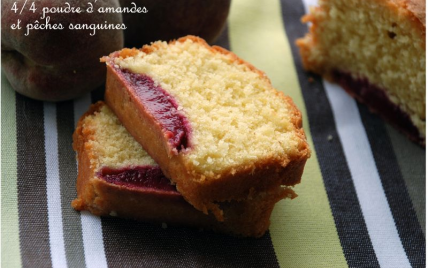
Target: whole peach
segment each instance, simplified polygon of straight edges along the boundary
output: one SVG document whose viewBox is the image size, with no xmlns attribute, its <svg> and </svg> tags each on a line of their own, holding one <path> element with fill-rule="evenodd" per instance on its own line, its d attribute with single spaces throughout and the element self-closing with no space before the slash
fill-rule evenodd
<svg viewBox="0 0 428 268">
<path fill-rule="evenodd" d="M 97 87 L 105 82 L 105 66 L 99 63 L 99 58 L 123 47 L 123 30 L 99 30 L 92 36 L 93 30 L 70 30 L 68 25 L 85 24 L 113 24 L 122 24 L 121 14 L 104 14 L 95 11 L 99 6 L 119 7 L 118 0 L 93 1 L 95 10 L 92 14 L 85 11 L 89 7 L 87 1 L 67 0 L 69 1 L 53 0 L 29 1 L 20 14 L 24 1 L 8 0 L 1 0 L 1 34 L 2 68 L 12 87 L 18 92 L 24 95 L 35 99 L 49 101 L 60 101 L 74 98 Z M 79 7 L 86 12 L 78 13 L 59 13 L 45 14 L 50 17 L 48 23 L 46 18 L 42 19 L 43 14 L 42 8 L 66 7 L 65 2 L 69 3 L 71 7 Z M 27 24 L 37 24 L 36 20 L 39 24 L 62 25 L 63 29 L 33 30 L 28 31 Z M 21 29 L 13 29 L 19 21 Z M 32 2 L 36 10 L 30 10 Z"/>
<path fill-rule="evenodd" d="M 129 47 L 140 47 L 151 42 L 159 40 L 163 40 L 167 41 L 191 34 L 204 38 L 209 43 L 214 42 L 221 32 L 226 22 L 230 6 L 231 0 L 177 0 L 173 1 L 167 0 L 120 0 L 121 7 L 133 7 L 132 1 L 138 7 L 146 7 L 148 13 L 123 13 L 123 20 L 127 28 L 124 32 L 125 34 L 125 45 Z"/>
</svg>

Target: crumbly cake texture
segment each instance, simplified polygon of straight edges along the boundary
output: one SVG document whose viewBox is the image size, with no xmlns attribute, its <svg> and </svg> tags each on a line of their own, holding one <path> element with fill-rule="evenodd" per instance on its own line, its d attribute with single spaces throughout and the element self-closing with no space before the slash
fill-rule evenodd
<svg viewBox="0 0 428 268">
<path fill-rule="evenodd" d="M 386 109 L 380 108 L 384 104 L 372 105 L 369 98 L 364 96 L 364 91 L 357 93 L 346 90 L 352 95 L 398 127 L 414 140 L 424 145 L 425 139 L 426 64 L 425 45 L 425 0 L 420 0 L 319 0 L 319 6 L 310 8 L 309 14 L 303 17 L 302 21 L 311 23 L 309 33 L 303 38 L 297 40 L 305 69 L 322 75 L 328 79 L 339 83 L 337 73 L 350 74 L 354 80 L 366 80 L 378 90 L 382 92 L 376 94 L 386 94 L 385 102 L 390 102 L 395 108 L 397 115 L 392 117 L 385 112 L 394 113 L 394 109 Z M 400 117 L 400 113 L 406 114 L 410 123 L 417 128 L 418 136 L 411 135 L 408 129 L 393 121 L 396 117 Z"/>
<path fill-rule="evenodd" d="M 189 203 L 206 214 L 210 209 L 220 222 L 224 215 L 217 202 L 249 199 L 261 192 L 279 188 L 283 185 L 290 186 L 300 182 L 304 166 L 310 152 L 301 123 L 301 114 L 289 97 L 274 89 L 265 74 L 227 50 L 216 46 L 211 47 L 202 39 L 192 36 L 187 36 L 171 42 L 156 42 L 139 50 L 135 49 L 124 49 L 101 59 L 106 62 L 108 71 L 105 100 L 128 130 L 161 167 L 165 175 L 175 182 L 178 190 Z M 190 129 L 188 136 L 188 147 L 178 152 L 168 142 L 167 136 L 159 123 L 149 111 L 123 76 L 124 71 L 145 75 L 149 77 L 169 95 L 177 104 L 177 111 L 186 118 Z"/>
<path fill-rule="evenodd" d="M 190 226 L 204 228 L 239 236 L 260 237 L 265 233 L 269 226 L 269 218 L 275 203 L 286 197 L 293 198 L 297 195 L 289 188 L 279 188 L 273 191 L 258 194 L 254 199 L 238 202 L 225 202 L 220 205 L 224 212 L 225 222 L 219 222 L 211 215 L 205 215 L 186 202 L 178 191 L 159 191 L 136 187 L 129 187 L 109 183 L 98 175 L 103 168 L 120 169 L 132 169 L 139 166 L 156 166 L 156 164 L 120 123 L 118 119 L 108 107 L 102 102 L 92 105 L 89 110 L 80 120 L 73 136 L 73 148 L 77 152 L 78 160 L 77 198 L 71 204 L 77 210 L 87 210 L 96 215 L 103 216 L 114 216 L 151 222 Z"/>
</svg>

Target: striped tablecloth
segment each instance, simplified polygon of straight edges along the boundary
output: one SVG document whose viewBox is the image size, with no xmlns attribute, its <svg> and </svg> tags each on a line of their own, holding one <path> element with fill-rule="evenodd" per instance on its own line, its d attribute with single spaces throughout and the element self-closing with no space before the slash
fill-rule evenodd
<svg viewBox="0 0 428 268">
<path fill-rule="evenodd" d="M 1 109 L 2 172 L 1 191 L 2 267 L 264 267 L 425 267 L 425 150 L 412 143 L 351 98 L 340 88 L 304 71 L 294 41 L 307 31 L 307 26 L 300 24 L 300 17 L 306 12 L 308 3 L 300 0 L 233 0 L 227 28 L 217 42 L 267 73 L 276 88 L 291 96 L 303 114 L 304 127 L 313 153 L 306 166 L 302 181 L 294 190 L 300 195 L 294 200 L 283 200 L 276 206 L 271 218 L 272 223 L 269 232 L 260 239 L 239 239 L 209 232 L 169 226 L 166 230 L 160 226 L 112 218 L 99 218 L 86 213 L 78 213 L 71 208 L 70 203 L 75 197 L 76 163 L 72 145 L 72 134 L 77 120 L 92 102 L 103 96 L 97 91 L 77 100 L 53 104 L 34 101 L 16 94 L 2 74 Z"/>
</svg>

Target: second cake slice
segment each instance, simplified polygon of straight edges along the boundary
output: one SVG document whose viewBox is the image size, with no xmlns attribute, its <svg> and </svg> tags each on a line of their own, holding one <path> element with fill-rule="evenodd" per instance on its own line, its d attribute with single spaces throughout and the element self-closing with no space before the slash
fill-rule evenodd
<svg viewBox="0 0 428 268">
<path fill-rule="evenodd" d="M 164 177 L 158 166 L 124 128 L 110 109 L 101 101 L 92 106 L 81 118 L 73 135 L 73 147 L 77 154 L 78 164 L 77 197 L 71 204 L 77 210 L 87 210 L 96 215 L 103 216 L 114 216 L 150 222 L 190 226 L 213 230 L 239 236 L 260 237 L 267 231 L 270 222 L 269 218 L 276 202 L 286 197 L 292 198 L 296 196 L 292 190 L 287 188 L 282 188 L 267 192 L 260 193 L 252 199 L 240 202 L 224 202 L 218 205 L 224 210 L 224 222 L 219 222 L 211 215 L 205 215 L 186 202 L 168 179 Z"/>
<path fill-rule="evenodd" d="M 301 124 L 301 115 L 291 99 L 273 88 L 265 74 L 239 58 L 233 53 L 218 47 L 210 47 L 200 38 L 189 36 L 167 44 L 167 42 L 157 42 L 139 49 L 124 49 L 104 58 L 108 68 L 105 100 L 114 111 L 126 128 L 157 162 L 166 176 L 176 183 L 177 190 L 196 208 L 204 212 L 212 211 L 219 221 L 223 220 L 223 215 L 218 203 L 223 201 L 251 199 L 260 192 L 277 188 L 283 185 L 292 186 L 299 182 L 307 159 L 310 153 Z"/>
</svg>

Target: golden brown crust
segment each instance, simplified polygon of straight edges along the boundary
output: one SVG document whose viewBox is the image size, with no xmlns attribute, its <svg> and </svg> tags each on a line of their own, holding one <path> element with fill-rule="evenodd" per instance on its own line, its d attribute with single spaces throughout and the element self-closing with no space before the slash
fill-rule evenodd
<svg viewBox="0 0 428 268">
<path fill-rule="evenodd" d="M 262 159 L 254 165 L 231 168 L 211 178 L 203 177 L 192 169 L 184 159 L 182 154 L 171 154 L 172 149 L 163 135 L 162 129 L 151 114 L 139 102 L 133 91 L 128 89 L 125 82 L 105 58 L 107 65 L 107 76 L 105 100 L 119 118 L 122 123 L 136 140 L 140 143 L 153 159 L 158 163 L 165 175 L 175 182 L 178 190 L 193 207 L 206 213 L 211 210 L 219 221 L 223 220 L 223 212 L 216 203 L 233 200 L 244 200 L 252 197 L 260 192 L 276 189 L 281 185 L 294 185 L 300 181 L 304 166 L 310 155 L 309 145 L 305 142 L 305 137 L 301 122 L 301 114 L 290 98 L 272 88 L 278 96 L 290 105 L 292 121 L 296 129 L 296 134 L 301 138 L 300 151 L 299 155 Z M 239 58 L 233 53 L 218 47 L 211 47 L 202 39 L 192 36 L 187 36 L 172 42 L 183 42 L 190 39 L 206 47 L 216 53 L 228 54 L 235 61 L 246 66 L 270 82 L 265 73 Z M 137 52 L 127 49 L 111 54 L 111 58 L 126 51 L 126 55 L 132 55 Z M 151 46 L 144 46 L 141 50 L 148 54 L 154 49 L 156 49 L 156 43 Z"/>
<path fill-rule="evenodd" d="M 424 31 L 425 33 L 426 21 L 426 1 L 424 0 L 405 0 L 403 6 L 412 13 L 415 18 L 424 26 Z"/>
<path fill-rule="evenodd" d="M 97 157 L 88 142 L 94 139 L 94 133 L 90 126 L 86 126 L 83 121 L 85 117 L 99 111 L 104 103 L 100 102 L 93 105 L 81 118 L 73 135 L 73 147 L 78 156 L 78 168 L 77 191 L 78 196 L 71 204 L 77 210 L 87 210 L 98 216 L 114 216 L 158 223 L 165 222 L 169 224 L 191 226 L 212 229 L 216 231 L 242 236 L 259 237 L 265 233 L 269 226 L 269 217 L 276 202 L 287 196 L 292 198 L 296 196 L 291 189 L 283 188 L 278 188 L 270 192 L 257 195 L 252 199 L 240 202 L 227 202 L 220 204 L 225 213 L 225 222 L 218 222 L 212 215 L 206 215 L 196 210 L 178 194 L 161 194 L 145 190 L 129 188 L 108 183 L 96 176 L 97 171 L 95 166 L 90 164 L 92 159 L 96 161 Z"/>
</svg>

